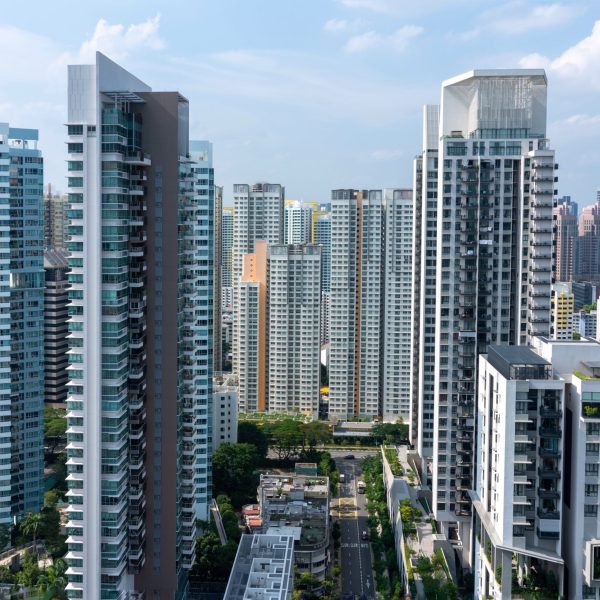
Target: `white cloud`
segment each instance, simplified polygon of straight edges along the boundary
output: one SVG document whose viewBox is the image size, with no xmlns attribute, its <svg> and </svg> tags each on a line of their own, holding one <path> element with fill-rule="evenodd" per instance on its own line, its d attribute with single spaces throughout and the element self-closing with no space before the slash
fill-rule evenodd
<svg viewBox="0 0 600 600">
<path fill-rule="evenodd" d="M 376 48 L 387 48 L 395 51 L 400 52 L 406 49 L 411 40 L 418 36 L 424 31 L 423 27 L 412 25 L 405 25 L 389 35 L 385 35 L 374 31 L 368 31 L 358 35 L 352 36 L 347 42 L 344 49 L 350 53 L 358 53 L 367 51 Z"/>
<path fill-rule="evenodd" d="M 551 29 L 563 25 L 581 12 L 580 6 L 576 4 L 565 4 L 557 2 L 551 4 L 533 5 L 527 0 L 512 0 L 506 3 L 483 12 L 476 18 L 476 24 L 473 28 L 460 33 L 451 32 L 447 35 L 448 39 L 468 42 L 489 31 L 505 35 L 521 35 L 530 31 Z"/>
<path fill-rule="evenodd" d="M 562 79 L 575 81 L 597 89 L 600 88 L 600 20 L 595 22 L 591 34 L 566 50 L 557 57 L 553 59 L 537 53 L 525 56 L 519 62 L 520 66 L 527 68 L 539 67 L 547 69 L 549 73 L 553 74 Z"/>
<path fill-rule="evenodd" d="M 327 21 L 324 26 L 323 29 L 328 32 L 332 33 L 349 32 L 354 32 L 363 27 L 365 23 L 362 19 L 356 19 L 350 20 L 333 18 Z"/>
<path fill-rule="evenodd" d="M 488 24 L 491 29 L 499 33 L 508 34 L 521 34 L 535 30 L 552 28 L 562 25 L 580 12 L 580 8 L 575 4 L 569 5 L 561 3 L 543 4 L 531 6 L 531 2 L 524 0 L 512 0 L 512 1 L 483 13 L 478 20 L 482 25 Z"/>
<path fill-rule="evenodd" d="M 126 57 L 134 50 L 138 48 L 149 48 L 153 50 L 163 49 L 165 44 L 158 34 L 160 23 L 160 16 L 158 14 L 141 23 L 127 26 L 120 24 L 110 24 L 104 19 L 99 20 L 90 39 L 84 41 L 76 55 L 67 57 L 70 61 L 79 62 L 85 62 L 94 61 L 95 51 L 100 51 L 114 60 L 121 60 Z"/>
</svg>

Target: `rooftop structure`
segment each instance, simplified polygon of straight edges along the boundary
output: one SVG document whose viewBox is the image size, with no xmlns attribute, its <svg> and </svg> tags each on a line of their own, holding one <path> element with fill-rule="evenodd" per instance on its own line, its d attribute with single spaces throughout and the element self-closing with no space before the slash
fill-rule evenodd
<svg viewBox="0 0 600 600">
<path fill-rule="evenodd" d="M 244 534 L 241 538 L 225 593 L 224 600 L 286 600 L 291 597 L 293 586 L 293 556 L 294 540 L 291 536 L 281 535 L 251 534 Z"/>
</svg>

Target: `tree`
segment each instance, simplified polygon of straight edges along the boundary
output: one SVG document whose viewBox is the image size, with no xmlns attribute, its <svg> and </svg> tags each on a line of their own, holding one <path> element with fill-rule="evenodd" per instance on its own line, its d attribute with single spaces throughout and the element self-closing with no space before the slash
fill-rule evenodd
<svg viewBox="0 0 600 600">
<path fill-rule="evenodd" d="M 280 460 L 288 460 L 298 455 L 302 447 L 304 437 L 300 428 L 300 424 L 292 419 L 282 419 L 284 420 L 269 424 L 266 429 L 270 439 L 270 446 L 277 455 Z"/>
<path fill-rule="evenodd" d="M 257 451 L 260 462 L 263 462 L 267 457 L 269 442 L 267 435 L 257 424 L 247 421 L 240 421 L 238 427 L 238 443 L 244 443 L 254 445 Z"/>
<path fill-rule="evenodd" d="M 38 552 L 37 549 L 37 534 L 39 529 L 43 522 L 43 518 L 41 513 L 28 512 L 22 519 L 19 524 L 20 528 L 24 535 L 31 536 L 37 557 Z"/>
<path fill-rule="evenodd" d="M 227 581 L 234 561 L 237 548 L 237 544 L 231 540 L 224 546 L 221 545 L 218 535 L 213 532 L 207 532 L 198 538 L 196 548 L 196 560 L 192 569 L 191 574 L 197 577 L 204 582 L 212 582 Z"/>
<path fill-rule="evenodd" d="M 64 559 L 57 558 L 52 565 L 45 568 L 40 574 L 40 583 L 41 590 L 45 593 L 43 598 L 50 600 L 62 600 L 67 598 L 65 589 L 68 582 L 66 576 L 67 565 Z"/>
<path fill-rule="evenodd" d="M 376 444 L 390 443 L 391 444 L 399 444 L 408 440 L 409 427 L 399 419 L 397 423 L 378 423 L 373 426 L 371 430 L 370 436 Z"/>
<path fill-rule="evenodd" d="M 303 436 L 302 447 L 305 452 L 308 445 L 309 450 L 314 449 L 315 447 L 331 440 L 332 436 L 328 423 L 321 421 L 310 421 L 312 422 L 305 423 L 300 426 Z"/>
<path fill-rule="evenodd" d="M 213 455 L 213 483 L 216 494 L 228 494 L 234 506 L 240 506 L 255 499 L 258 482 L 258 478 L 255 472 L 258 466 L 258 454 L 255 446 L 243 443 L 241 444 L 222 444 Z"/>
<path fill-rule="evenodd" d="M 54 452 L 54 450 L 59 441 L 66 439 L 67 421 L 65 409 L 58 409 L 50 407 L 46 407 L 44 413 L 44 436 L 47 444 L 51 447 L 51 451 Z"/>
</svg>

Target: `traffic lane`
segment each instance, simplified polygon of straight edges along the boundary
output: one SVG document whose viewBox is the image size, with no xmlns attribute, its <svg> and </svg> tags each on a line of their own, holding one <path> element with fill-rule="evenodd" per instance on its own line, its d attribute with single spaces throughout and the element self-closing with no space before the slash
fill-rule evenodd
<svg viewBox="0 0 600 600">
<path fill-rule="evenodd" d="M 356 486 L 359 471 L 359 459 L 338 459 L 336 461 L 339 471 L 345 475 L 345 481 L 339 487 L 342 508 L 339 512 L 341 529 L 341 545 L 342 591 L 346 598 L 350 596 L 361 596 L 368 599 L 374 598 L 371 556 L 369 541 L 361 539 L 363 531 L 368 533 L 366 506 L 364 494 L 358 494 Z"/>
</svg>

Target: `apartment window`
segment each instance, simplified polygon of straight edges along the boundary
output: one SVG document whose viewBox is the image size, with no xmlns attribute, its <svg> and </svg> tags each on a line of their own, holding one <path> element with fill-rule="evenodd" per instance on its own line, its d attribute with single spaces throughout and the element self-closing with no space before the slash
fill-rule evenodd
<svg viewBox="0 0 600 600">
<path fill-rule="evenodd" d="M 598 495 L 598 485 L 596 484 L 586 484 L 585 487 L 585 496 L 588 497 L 597 497 Z"/>
<path fill-rule="evenodd" d="M 596 464 L 589 464 L 589 463 L 585 465 L 585 474 L 588 475 L 598 475 L 599 473 L 599 469 L 600 465 Z"/>
<path fill-rule="evenodd" d="M 590 517 L 591 516 L 597 516 L 597 505 L 585 504 L 584 507 L 584 516 Z"/>
</svg>

